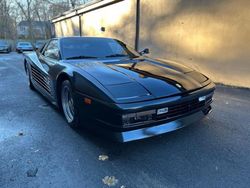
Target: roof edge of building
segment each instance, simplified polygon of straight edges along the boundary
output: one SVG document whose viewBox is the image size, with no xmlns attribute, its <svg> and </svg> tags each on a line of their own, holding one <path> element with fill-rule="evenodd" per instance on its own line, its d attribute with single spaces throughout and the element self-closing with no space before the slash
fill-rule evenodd
<svg viewBox="0 0 250 188">
<path fill-rule="evenodd" d="M 94 10 L 110 5 L 125 0 L 99 0 L 91 2 L 90 2 L 86 4 L 80 6 L 76 8 L 65 12 L 60 15 L 57 16 L 51 19 L 51 23 L 55 23 L 63 20 L 71 18 L 78 15 L 82 15 L 83 14 L 91 11 Z"/>
</svg>

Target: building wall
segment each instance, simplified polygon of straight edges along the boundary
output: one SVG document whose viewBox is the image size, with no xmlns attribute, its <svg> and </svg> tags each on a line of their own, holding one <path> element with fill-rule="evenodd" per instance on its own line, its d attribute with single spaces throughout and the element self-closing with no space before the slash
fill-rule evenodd
<svg viewBox="0 0 250 188">
<path fill-rule="evenodd" d="M 141 47 L 149 46 L 155 56 L 176 60 L 203 72 L 217 82 L 237 86 L 250 87 L 250 46 L 247 42 L 250 41 L 250 13 L 249 9 L 250 5 L 250 0 L 211 0 L 207 1 L 201 0 L 191 0 L 187 1 L 181 0 L 159 0 L 155 1 L 147 0 L 142 1 L 141 40 Z"/>
<path fill-rule="evenodd" d="M 151 55 L 158 58 L 175 60 L 202 72 L 217 82 L 229 85 L 248 87 L 250 88 L 250 46 L 247 41 L 250 41 L 250 0 L 211 0 L 207 1 L 203 0 L 158 0 L 154 1 L 150 0 L 141 0 L 140 49 L 149 47 L 151 51 Z M 92 36 L 105 36 L 118 38 L 132 45 L 134 44 L 135 30 L 135 22 L 136 0 L 125 0 L 119 3 L 83 14 L 81 19 L 82 23 L 82 31 L 83 35 Z M 70 29 L 74 25 L 68 25 L 62 29 L 61 33 Z M 102 32 L 100 27 L 105 27 L 106 31 Z"/>
<path fill-rule="evenodd" d="M 64 36 L 78 36 L 80 35 L 79 20 L 79 16 L 74 16 L 76 17 L 71 18 L 55 23 L 55 32 L 57 37 Z"/>
<path fill-rule="evenodd" d="M 134 8 L 137 0 L 125 0 L 120 2 L 92 11 L 82 14 L 84 15 L 78 16 L 78 15 L 71 18 L 65 19 L 61 21 L 54 23 L 55 29 L 55 33 L 57 37 L 66 36 L 79 36 L 80 32 L 79 19 L 81 19 L 82 28 L 81 31 L 82 35 L 85 36 L 114 37 L 124 41 L 134 47 L 135 33 L 135 27 L 136 13 Z M 102 28 L 105 28 L 105 31 L 102 31 Z"/>
<path fill-rule="evenodd" d="M 135 27 L 136 13 L 134 8 L 137 0 L 126 0 L 108 6 L 104 8 L 98 9 L 94 11 L 89 12 L 83 15 L 81 19 L 82 21 L 82 34 L 86 36 L 98 36 L 113 37 L 124 41 L 133 46 L 135 38 Z M 101 30 L 102 27 L 105 28 L 105 32 Z"/>
</svg>

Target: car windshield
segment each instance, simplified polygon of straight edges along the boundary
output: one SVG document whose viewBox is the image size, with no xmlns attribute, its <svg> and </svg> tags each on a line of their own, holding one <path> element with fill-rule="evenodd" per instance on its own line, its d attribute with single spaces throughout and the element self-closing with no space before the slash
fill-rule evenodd
<svg viewBox="0 0 250 188">
<path fill-rule="evenodd" d="M 31 44 L 27 42 L 22 42 L 17 45 L 24 46 L 31 46 Z"/>
<path fill-rule="evenodd" d="M 65 38 L 61 40 L 61 44 L 62 54 L 63 59 L 78 59 L 99 58 L 110 58 L 115 57 L 134 58 L 139 56 L 139 54 L 134 50 L 118 40 L 105 38 L 90 38 L 92 37 L 86 38 L 82 37 L 82 38 L 77 37 L 75 38 Z"/>
</svg>

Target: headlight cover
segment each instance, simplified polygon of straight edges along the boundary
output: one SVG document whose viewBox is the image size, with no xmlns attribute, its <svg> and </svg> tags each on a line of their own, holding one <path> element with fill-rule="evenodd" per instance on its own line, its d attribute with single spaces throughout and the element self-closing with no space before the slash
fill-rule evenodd
<svg viewBox="0 0 250 188">
<path fill-rule="evenodd" d="M 143 122 L 152 120 L 154 114 L 156 114 L 156 110 L 150 110 L 146 111 L 134 113 L 131 113 L 122 115 L 122 120 L 124 128 L 125 127 L 130 127 L 139 123 L 142 123 Z"/>
</svg>

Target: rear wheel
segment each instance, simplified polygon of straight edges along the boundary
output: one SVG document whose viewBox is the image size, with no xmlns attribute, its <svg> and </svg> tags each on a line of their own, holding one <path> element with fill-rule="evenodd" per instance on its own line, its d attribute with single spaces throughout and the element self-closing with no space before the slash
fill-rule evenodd
<svg viewBox="0 0 250 188">
<path fill-rule="evenodd" d="M 75 128 L 77 128 L 79 125 L 78 108 L 74 98 L 71 84 L 68 80 L 64 80 L 61 86 L 61 103 L 64 115 L 70 127 Z"/>
</svg>

